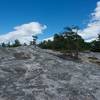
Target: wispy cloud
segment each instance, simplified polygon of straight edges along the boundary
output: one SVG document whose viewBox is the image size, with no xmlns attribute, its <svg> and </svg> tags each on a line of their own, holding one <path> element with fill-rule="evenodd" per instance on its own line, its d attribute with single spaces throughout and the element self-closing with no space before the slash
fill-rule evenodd
<svg viewBox="0 0 100 100">
<path fill-rule="evenodd" d="M 5 35 L 1 35 L 0 38 L 0 43 L 3 42 L 14 41 L 15 39 L 19 39 L 21 43 L 27 42 L 25 43 L 27 43 L 32 40 L 32 35 L 37 35 L 42 33 L 43 31 L 44 30 L 48 27 L 45 25 L 43 25 L 37 22 L 31 22 L 29 23 L 14 27 L 14 31 L 6 33 Z"/>
<path fill-rule="evenodd" d="M 82 30 L 79 30 L 79 35 L 81 35 L 85 40 L 85 41 L 89 42 L 96 39 L 98 36 L 99 33 L 100 35 L 100 1 L 96 3 L 98 4 L 97 5 L 94 11 L 92 11 L 94 12 L 90 14 L 91 16 L 91 17 L 89 21 L 90 22 L 86 24 L 88 25 Z M 50 38 L 43 39 L 46 40 L 53 40 L 53 37 L 48 37 Z"/>
<path fill-rule="evenodd" d="M 85 27 L 82 31 L 81 29 L 79 33 L 86 41 L 90 41 L 93 40 L 97 38 L 98 34 L 100 34 L 100 0 L 98 3 L 97 1 L 97 6 L 94 11 L 91 15 L 91 18 L 89 22 L 86 27 L 86 29 Z"/>
</svg>

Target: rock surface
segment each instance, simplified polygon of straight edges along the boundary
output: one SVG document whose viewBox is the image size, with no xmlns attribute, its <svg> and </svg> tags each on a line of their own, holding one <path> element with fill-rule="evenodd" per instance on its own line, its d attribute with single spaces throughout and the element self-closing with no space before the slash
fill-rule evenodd
<svg viewBox="0 0 100 100">
<path fill-rule="evenodd" d="M 89 56 L 94 55 L 99 59 L 100 59 L 100 54 L 92 53 L 80 53 L 80 57 L 82 58 L 82 61 L 76 62 L 78 61 L 65 60 L 60 58 L 56 56 L 60 52 L 55 52 L 48 50 L 43 50 L 39 48 L 29 47 L 19 47 L 17 48 L 0 48 L 0 100 L 100 100 L 100 65 L 93 63 L 89 62 L 88 59 Z"/>
</svg>

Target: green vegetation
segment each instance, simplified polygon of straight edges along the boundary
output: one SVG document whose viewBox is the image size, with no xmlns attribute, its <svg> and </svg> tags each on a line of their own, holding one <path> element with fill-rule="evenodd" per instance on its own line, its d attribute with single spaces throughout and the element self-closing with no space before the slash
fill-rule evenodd
<svg viewBox="0 0 100 100">
<path fill-rule="evenodd" d="M 14 44 L 11 46 L 16 47 L 21 46 L 21 45 L 20 41 L 16 39 Z"/>
<path fill-rule="evenodd" d="M 18 39 L 16 39 L 13 43 L 7 42 L 9 43 L 3 43 L 5 42 L 1 43 L 0 47 L 14 47 L 23 46 L 27 46 L 29 44 L 23 43 L 22 45 Z M 34 45 L 36 48 L 37 43 L 36 45 L 36 42 L 38 38 L 37 36 L 33 35 L 32 38 L 33 36 L 33 40 L 29 42 L 31 43 L 29 45 Z"/>
<path fill-rule="evenodd" d="M 63 32 L 59 33 L 56 33 L 54 36 L 52 41 L 50 40 L 46 41 L 42 41 L 42 42 L 38 44 L 38 46 L 44 49 L 50 49 L 63 52 L 65 53 L 69 53 L 71 57 L 76 58 L 78 58 L 78 53 L 81 51 L 89 50 L 90 52 L 90 50 L 94 52 L 100 52 L 100 35 L 98 35 L 98 39 L 89 43 L 84 41 L 84 40 L 79 34 L 78 36 L 78 32 L 79 28 L 76 26 L 72 26 L 70 27 L 65 27 Z M 7 44 L 3 43 L 2 42 L 1 47 L 17 47 L 22 45 L 27 46 L 27 44 L 26 43 L 22 44 L 21 44 L 19 40 L 16 39 L 12 45 L 9 41 Z M 35 46 L 37 45 L 36 42 L 38 38 L 36 35 L 31 36 L 34 38 L 32 39 L 34 40 L 30 41 L 30 45 L 34 45 Z"/>
<path fill-rule="evenodd" d="M 9 41 L 6 45 L 6 43 L 2 43 L 1 46 L 2 47 L 17 47 L 22 45 L 18 39 L 17 39 L 14 41 L 15 42 L 11 44 Z"/>
<path fill-rule="evenodd" d="M 3 42 L 1 45 L 1 47 L 6 47 L 6 44 Z"/>
<path fill-rule="evenodd" d="M 65 53 L 69 53 L 71 57 L 78 58 L 78 55 L 79 51 L 90 50 L 91 46 L 91 44 L 90 43 L 86 43 L 82 37 L 78 35 L 78 30 L 80 29 L 76 26 L 71 26 L 73 27 L 65 27 L 63 32 L 61 33 L 55 34 L 53 40 L 54 41 L 47 40 L 49 41 L 44 41 L 39 44 L 39 48 L 40 47 L 44 49 L 51 49 L 60 51 Z"/>
<path fill-rule="evenodd" d="M 89 50 L 91 47 L 91 43 L 86 43 L 82 37 L 77 34 L 78 32 L 78 27 L 74 26 L 70 27 L 68 27 L 64 28 L 64 32 L 55 34 L 52 42 L 51 40 L 41 42 L 39 45 L 41 48 L 46 49 L 50 49 L 64 51 L 66 50 L 68 53 L 68 51 L 72 51 L 77 49 L 79 51 Z"/>
<path fill-rule="evenodd" d="M 34 35 L 32 36 L 33 40 L 34 41 L 30 41 L 30 45 L 32 45 L 36 46 L 36 42 L 38 38 L 36 35 Z"/>
<path fill-rule="evenodd" d="M 91 43 L 91 51 L 96 52 L 100 52 L 100 35 L 98 35 L 98 39 L 92 42 Z"/>
</svg>

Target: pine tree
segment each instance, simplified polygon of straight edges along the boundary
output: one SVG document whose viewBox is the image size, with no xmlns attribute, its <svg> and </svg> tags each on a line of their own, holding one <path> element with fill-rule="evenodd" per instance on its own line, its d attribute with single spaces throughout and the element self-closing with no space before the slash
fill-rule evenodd
<svg viewBox="0 0 100 100">
<path fill-rule="evenodd" d="M 13 47 L 17 47 L 22 45 L 21 44 L 19 40 L 17 38 L 14 42 Z"/>
</svg>

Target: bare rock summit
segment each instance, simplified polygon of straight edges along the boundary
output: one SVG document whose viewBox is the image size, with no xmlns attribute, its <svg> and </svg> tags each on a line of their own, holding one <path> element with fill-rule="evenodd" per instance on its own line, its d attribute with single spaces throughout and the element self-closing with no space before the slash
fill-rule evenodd
<svg viewBox="0 0 100 100">
<path fill-rule="evenodd" d="M 100 54 L 92 53 L 80 53 L 80 57 L 82 60 L 78 62 L 76 61 L 63 59 L 55 55 L 61 54 L 59 52 L 55 52 L 50 50 L 44 50 L 39 48 L 35 48 L 31 46 L 25 46 L 27 47 L 21 46 L 23 47 L 11 48 L 0 48 L 0 100 L 100 100 L 100 65 L 89 61 L 88 58 L 89 56 L 94 55 L 99 59 L 100 59 Z"/>
</svg>

